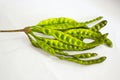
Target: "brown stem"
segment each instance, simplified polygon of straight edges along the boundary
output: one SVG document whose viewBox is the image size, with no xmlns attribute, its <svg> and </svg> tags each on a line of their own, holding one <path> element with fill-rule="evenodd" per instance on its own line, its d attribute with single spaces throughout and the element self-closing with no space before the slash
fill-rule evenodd
<svg viewBox="0 0 120 80">
<path fill-rule="evenodd" d="M 17 30 L 0 30 L 0 32 L 24 32 L 24 29 L 19 29 Z"/>
<path fill-rule="evenodd" d="M 26 27 L 23 29 L 11 30 L 0 30 L 0 32 L 23 32 L 28 33 L 30 31 L 30 27 Z"/>
</svg>

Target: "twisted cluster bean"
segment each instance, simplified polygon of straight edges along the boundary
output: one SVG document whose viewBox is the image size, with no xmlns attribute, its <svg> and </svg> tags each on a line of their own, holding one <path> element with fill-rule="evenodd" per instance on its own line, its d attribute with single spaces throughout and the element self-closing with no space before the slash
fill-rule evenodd
<svg viewBox="0 0 120 80">
<path fill-rule="evenodd" d="M 79 59 L 82 58 L 88 58 L 93 57 L 98 55 L 95 53 L 86 53 L 78 54 L 70 55 L 67 53 L 61 51 L 53 48 L 47 44 L 45 43 L 43 43 L 45 42 L 39 39 L 38 41 L 38 39 L 34 37 L 35 38 L 31 37 L 31 34 L 27 34 L 30 40 L 33 45 L 39 48 L 41 48 L 46 51 L 50 54 L 59 58 L 59 59 L 66 60 L 74 62 L 81 64 L 86 65 L 94 64 L 102 62 L 107 58 L 105 57 L 104 56 L 97 59 L 85 60 Z"/>
<path fill-rule="evenodd" d="M 93 22 L 101 20 L 104 17 L 101 17 L 101 16 L 94 19 L 88 21 L 82 22 L 78 22 L 75 20 L 68 18 L 63 17 L 57 18 L 52 18 L 45 20 L 44 20 L 40 22 L 36 25 L 29 28 L 30 30 L 29 34 L 28 32 L 27 34 L 32 44 L 36 47 L 44 49 L 44 50 L 53 55 L 63 60 L 65 60 L 75 62 L 77 63 L 86 65 L 99 63 L 104 61 L 107 58 L 105 57 L 104 56 L 96 59 L 88 60 L 83 60 L 80 58 L 88 58 L 93 57 L 98 55 L 95 53 L 84 53 L 71 55 L 68 53 L 64 52 L 64 50 L 72 51 L 70 50 L 77 51 L 75 50 L 80 51 L 87 50 L 98 46 L 102 44 L 105 44 L 110 47 L 112 46 L 112 44 L 111 40 L 107 38 L 108 33 L 104 34 L 102 34 L 99 30 L 104 27 L 107 23 L 107 20 L 103 20 L 99 22 L 91 27 L 88 27 L 87 23 L 88 24 L 89 24 Z M 41 37 L 35 34 L 34 32 L 41 33 L 46 34 L 44 35 L 49 35 L 54 37 L 54 39 L 52 38 L 47 38 Z M 93 41 L 88 43 L 84 42 L 84 39 L 91 39 L 95 41 Z"/>
<path fill-rule="evenodd" d="M 68 18 L 63 17 L 57 18 L 52 18 L 44 20 L 38 23 L 37 25 L 24 28 L 25 29 L 15 30 L 9 30 L 3 31 L 5 30 L 0 30 L 0 32 L 22 32 L 24 31 L 28 37 L 33 46 L 40 48 L 52 55 L 57 57 L 62 60 L 65 60 L 77 63 L 79 64 L 88 65 L 104 62 L 103 61 L 107 58 L 104 56 L 94 59 L 87 59 L 86 61 L 86 58 L 89 58 L 94 57 L 98 55 L 97 53 L 92 53 L 90 52 L 78 54 L 72 54 L 72 55 L 67 52 L 65 52 L 66 50 L 69 51 L 81 51 L 91 49 L 96 47 L 102 44 L 106 44 L 108 47 L 112 47 L 112 42 L 111 40 L 107 38 L 108 34 L 109 33 L 102 34 L 100 31 L 100 29 L 107 25 L 107 20 L 103 20 L 99 22 L 91 27 L 88 26 L 88 24 L 101 20 L 104 17 L 100 16 L 96 18 L 83 22 L 78 22 L 75 20 Z M 49 36 L 53 36 L 55 38 L 47 38 L 36 35 L 36 33 L 41 33 Z M 91 39 L 94 41 L 90 42 L 84 42 L 84 39 Z"/>
<path fill-rule="evenodd" d="M 79 28 L 88 28 L 86 29 L 90 28 L 85 24 L 93 23 L 92 22 L 98 21 L 103 18 L 102 17 L 102 16 L 100 16 L 96 18 L 85 22 L 78 22 L 72 19 L 63 17 L 57 18 L 52 18 L 45 20 L 42 21 L 37 24 L 36 26 L 48 28 L 53 29 L 62 30 L 66 29 Z"/>
<path fill-rule="evenodd" d="M 100 30 L 102 28 L 107 24 L 107 20 L 104 20 L 95 25 L 90 28 L 92 31 L 96 31 L 96 32 Z"/>
<path fill-rule="evenodd" d="M 78 22 L 72 19 L 63 17 L 59 17 L 61 18 L 52 18 L 45 20 L 42 21 L 37 24 L 37 26 L 43 26 L 41 27 L 46 26 L 58 24 L 62 24 L 66 23 L 73 24 L 77 24 Z"/>
<path fill-rule="evenodd" d="M 31 34 L 31 35 L 38 39 L 42 40 L 43 41 L 52 47 L 57 49 L 64 50 L 79 50 L 80 51 L 89 49 L 97 46 L 101 44 L 102 42 L 103 44 L 103 39 L 98 41 L 97 40 L 88 44 L 86 44 L 83 46 L 76 46 L 68 44 L 58 40 L 54 39 L 46 38 L 40 37 L 32 33 Z"/>
</svg>

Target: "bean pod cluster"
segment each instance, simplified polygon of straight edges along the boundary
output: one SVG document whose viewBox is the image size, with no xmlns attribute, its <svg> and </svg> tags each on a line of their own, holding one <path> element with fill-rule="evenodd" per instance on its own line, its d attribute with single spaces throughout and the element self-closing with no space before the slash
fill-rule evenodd
<svg viewBox="0 0 120 80">
<path fill-rule="evenodd" d="M 25 29 L 27 30 L 26 33 L 30 40 L 33 46 L 40 48 L 52 55 L 57 57 L 62 60 L 65 60 L 81 64 L 86 65 L 94 64 L 103 62 L 106 58 L 105 56 L 100 57 L 95 59 L 85 59 L 88 58 L 94 57 L 98 55 L 97 53 L 89 53 L 91 52 L 85 53 L 75 54 L 71 55 L 71 54 L 65 52 L 66 50 L 69 51 L 82 51 L 94 48 L 98 46 L 103 44 L 109 47 L 112 47 L 112 42 L 111 40 L 107 38 L 108 34 L 109 33 L 102 34 L 100 31 L 100 29 L 107 25 L 107 20 L 100 20 L 104 17 L 101 16 L 94 19 L 88 21 L 82 22 L 78 22 L 75 20 L 68 18 L 63 17 L 57 18 L 52 18 L 41 21 L 36 25 L 28 27 Z M 44 37 L 37 35 L 37 33 L 41 33 L 49 36 L 53 36 L 53 38 Z M 94 25 L 89 27 L 88 24 L 90 24 L 94 22 L 98 22 L 98 23 Z M 88 39 L 92 40 L 92 42 L 86 42 L 83 40 Z"/>
</svg>

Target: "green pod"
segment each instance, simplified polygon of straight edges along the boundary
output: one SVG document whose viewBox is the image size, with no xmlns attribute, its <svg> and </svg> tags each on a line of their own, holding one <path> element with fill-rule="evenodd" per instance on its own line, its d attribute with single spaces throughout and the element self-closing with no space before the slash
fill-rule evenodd
<svg viewBox="0 0 120 80">
<path fill-rule="evenodd" d="M 62 55 L 75 58 L 89 58 L 97 56 L 97 53 L 87 53 L 75 54 L 71 55 L 65 52 L 58 50 L 56 52 L 61 55 Z"/>
<path fill-rule="evenodd" d="M 51 35 L 55 37 L 57 39 L 65 43 L 66 43 L 77 46 L 83 46 L 85 43 L 82 41 L 74 37 L 72 37 L 72 36 L 61 31 L 51 29 L 45 28 L 31 27 L 31 29 L 32 31 L 42 33 L 47 35 Z"/>
<path fill-rule="evenodd" d="M 39 37 L 35 35 L 32 33 L 31 34 L 31 35 L 38 39 L 42 40 L 43 41 L 52 47 L 57 49 L 64 50 L 70 50 L 68 51 L 73 50 L 78 51 L 87 50 L 95 47 L 98 46 L 103 43 L 103 40 L 95 41 L 94 41 L 90 43 L 86 43 L 85 45 L 81 46 L 76 46 L 65 43 L 55 39 L 47 38 Z M 104 39 L 104 38 L 103 37 L 103 39 Z"/>
<path fill-rule="evenodd" d="M 32 45 L 36 47 L 39 47 L 38 43 L 33 39 L 32 40 L 31 34 L 27 34 L 28 37 Z"/>
<path fill-rule="evenodd" d="M 41 40 L 36 39 L 35 37 L 31 36 L 31 34 L 27 34 L 27 35 L 29 38 L 33 46 L 41 48 L 45 51 L 54 56 L 56 56 L 56 53 L 53 48 L 52 48 L 47 44 L 45 43 Z"/>
<path fill-rule="evenodd" d="M 95 47 L 101 44 L 103 44 L 103 42 L 105 38 L 104 36 L 101 36 L 101 40 L 99 40 L 96 42 L 88 44 L 90 43 L 86 43 L 68 34 L 66 34 L 63 32 L 56 30 L 49 29 L 45 28 L 41 28 L 33 27 L 35 28 L 31 29 L 32 31 L 39 32 L 50 35 L 54 36 L 54 37 L 62 42 L 72 45 L 81 47 L 82 48 L 86 49 L 87 46 L 87 50 L 89 47 L 90 49 Z M 102 38 L 103 38 L 103 39 L 102 40 Z M 101 43 L 100 44 L 100 42 L 101 42 Z"/>
<path fill-rule="evenodd" d="M 68 56 L 68 57 L 81 58 L 89 58 L 97 56 L 97 54 L 95 53 L 83 53 L 79 54 L 69 55 L 69 54 L 62 51 L 58 49 L 54 49 L 56 53 L 56 54 L 61 55 Z M 38 47 L 42 48 L 38 45 L 38 42 L 37 42 L 31 38 L 29 34 L 27 34 L 33 46 L 40 48 Z M 33 37 L 36 39 L 39 39 L 34 36 Z M 48 45 L 49 45 L 49 44 L 48 43 Z M 51 47 L 52 47 L 52 46 L 51 45 Z"/>
<path fill-rule="evenodd" d="M 84 65 L 89 65 L 93 64 L 100 63 L 106 60 L 106 57 L 104 56 L 97 59 L 87 60 L 83 60 L 74 58 L 70 57 L 72 58 L 61 56 L 56 56 L 59 58 L 63 60 L 65 60 L 73 62 Z"/>
<path fill-rule="evenodd" d="M 44 42 L 35 38 L 34 36 L 32 36 L 30 34 L 27 34 L 28 37 L 29 37 L 30 41 L 33 41 L 31 42 L 33 44 L 39 48 L 42 48 L 44 51 L 47 51 L 50 54 L 59 58 L 59 59 L 62 59 L 62 60 L 67 60 L 67 61 L 76 62 L 76 63 L 83 64 L 83 65 L 91 65 L 92 64 L 100 63 L 104 61 L 106 59 L 106 57 L 102 57 L 97 59 L 93 59 L 93 60 L 80 60 L 80 59 L 78 59 L 78 56 L 79 56 L 79 58 L 86 58 L 86 57 L 89 58 L 90 56 L 89 57 L 87 56 L 85 57 L 86 54 L 84 54 L 84 57 L 77 54 L 77 56 L 76 55 L 70 55 L 68 53 L 63 53 L 63 52 L 61 53 L 61 52 L 59 52 L 59 50 L 56 50 L 48 45 L 48 44 L 44 43 Z M 38 44 L 36 45 L 36 44 Z M 32 42 L 33 42 L 33 43 Z M 35 44 L 34 43 L 35 43 Z M 91 56 L 92 57 L 92 56 Z"/>
<path fill-rule="evenodd" d="M 44 43 L 46 43 L 52 47 L 57 49 L 64 50 L 84 50 L 82 48 L 78 46 L 74 46 L 60 41 L 55 39 L 46 38 L 35 36 L 37 35 L 32 34 L 33 36 L 40 40 L 44 41 Z"/>
<path fill-rule="evenodd" d="M 105 44 L 109 47 L 113 47 L 113 43 L 112 42 L 110 39 L 106 38 L 105 40 Z"/>
<path fill-rule="evenodd" d="M 79 54 L 71 55 L 76 58 L 89 58 L 97 56 L 97 54 L 95 53 L 80 53 L 82 54 Z"/>
<path fill-rule="evenodd" d="M 67 23 L 70 24 L 76 24 L 80 23 L 87 24 L 100 20 L 104 17 L 100 16 L 98 17 L 88 21 L 82 22 L 77 22 L 77 21 L 70 18 L 63 17 L 55 18 L 50 18 L 39 22 L 36 26 L 43 26 L 41 27 L 45 26 L 54 25 L 58 24 L 56 25 L 61 24 Z"/>
<path fill-rule="evenodd" d="M 87 38 L 96 40 L 100 38 L 102 35 L 101 34 L 88 29 L 71 29 L 64 32 L 65 33 L 71 35 L 80 39 L 83 38 Z"/>
<path fill-rule="evenodd" d="M 70 29 L 72 30 L 67 30 L 64 32 L 75 37 L 79 39 L 85 39 L 86 38 L 96 40 L 101 39 L 99 38 L 103 35 L 99 32 L 94 32 L 93 30 L 85 29 Z M 112 47 L 112 41 L 106 37 L 104 42 L 108 47 Z"/>
<path fill-rule="evenodd" d="M 57 53 L 61 55 L 59 55 L 55 56 L 62 60 L 65 60 L 73 62 L 84 65 L 88 65 L 100 63 L 106 60 L 106 57 L 104 56 L 96 59 L 84 60 L 79 59 L 82 58 L 89 58 L 97 56 L 97 54 L 95 53 L 83 53 L 79 54 L 69 55 L 68 53 L 60 52 L 58 49 Z"/>
<path fill-rule="evenodd" d="M 78 22 L 72 19 L 63 17 L 57 18 L 52 18 L 44 20 L 38 23 L 36 26 L 48 28 L 60 30 L 68 29 L 75 28 L 87 28 L 88 29 L 89 28 L 86 24 L 94 22 L 99 20 L 103 18 L 100 16 L 96 18 L 85 22 Z"/>
<path fill-rule="evenodd" d="M 97 32 L 107 24 L 107 20 L 104 20 L 95 25 L 90 28 L 90 30 Z"/>
<path fill-rule="evenodd" d="M 100 29 L 104 27 L 107 23 L 107 20 L 104 20 L 102 21 L 90 28 L 90 30 L 97 32 L 101 34 L 103 33 L 99 32 Z M 113 45 L 112 41 L 110 39 L 106 38 L 105 40 L 105 44 L 109 47 L 112 47 Z"/>
<path fill-rule="evenodd" d="M 100 20 L 104 17 L 100 16 L 98 17 L 97 17 L 91 20 L 83 22 L 81 23 L 88 24 L 89 24 Z"/>
<path fill-rule="evenodd" d="M 56 25 L 61 24 L 67 23 L 72 24 L 78 24 L 78 22 L 70 18 L 61 17 L 59 18 L 52 18 L 44 20 L 38 23 L 36 26 L 42 26 L 43 27 L 44 26 L 55 25 L 58 24 Z"/>
<path fill-rule="evenodd" d="M 44 26 L 44 28 L 54 29 L 59 30 L 63 30 L 61 31 L 66 30 L 76 28 L 82 28 L 89 29 L 88 26 L 84 25 L 86 24 L 80 23 L 72 24 L 68 23 L 65 23 L 61 24 L 56 24 Z M 40 28 L 43 26 L 38 26 Z"/>
</svg>

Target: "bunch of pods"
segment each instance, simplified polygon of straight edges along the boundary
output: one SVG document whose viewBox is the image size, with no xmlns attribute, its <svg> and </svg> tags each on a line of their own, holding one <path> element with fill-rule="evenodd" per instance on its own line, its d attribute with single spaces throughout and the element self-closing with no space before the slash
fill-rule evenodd
<svg viewBox="0 0 120 80">
<path fill-rule="evenodd" d="M 75 20 L 68 18 L 63 17 L 57 18 L 52 18 L 45 20 L 44 20 L 40 22 L 36 25 L 24 28 L 23 30 L 27 35 L 31 42 L 33 46 L 40 48 L 52 55 L 57 57 L 60 59 L 69 61 L 81 64 L 86 65 L 94 64 L 103 62 L 106 58 L 105 56 L 100 57 L 95 59 L 87 59 L 85 58 L 89 58 L 97 56 L 97 53 L 92 53 L 88 52 L 88 53 L 75 54 L 71 55 L 71 54 L 64 52 L 67 51 L 82 51 L 94 48 L 102 44 L 104 44 L 109 47 L 112 47 L 112 42 L 111 40 L 107 38 L 108 34 L 109 33 L 102 34 L 100 31 L 100 29 L 104 27 L 107 23 L 107 20 L 100 20 L 104 17 L 100 16 L 96 18 L 88 21 L 82 22 L 78 22 Z M 38 32 L 46 35 L 51 36 L 50 38 L 46 37 L 39 36 Z M 90 27 L 87 25 L 94 22 L 98 21 L 100 21 L 99 22 L 91 27 Z M 91 42 L 85 42 L 84 39 L 89 39 L 94 41 Z"/>
<path fill-rule="evenodd" d="M 78 22 L 72 19 L 63 17 L 57 18 L 52 18 L 45 20 L 44 20 L 40 22 L 36 25 L 35 26 L 27 27 L 30 29 L 26 33 L 28 36 L 33 46 L 34 45 L 36 47 L 41 48 L 46 51 L 50 54 L 59 58 L 63 60 L 66 60 L 74 62 L 81 64 L 87 65 L 99 63 L 103 62 L 106 58 L 105 56 L 95 59 L 85 60 L 85 58 L 89 58 L 97 56 L 97 54 L 95 53 L 85 53 L 70 55 L 70 54 L 63 51 L 81 51 L 90 49 L 100 45 L 103 44 L 107 45 L 108 47 L 112 47 L 112 43 L 110 39 L 107 38 L 108 33 L 102 34 L 99 30 L 104 27 L 107 23 L 107 20 L 103 20 L 99 22 L 93 26 L 92 27 L 88 27 L 88 24 L 92 23 L 96 21 L 98 21 L 102 19 L 102 17 L 101 16 L 94 19 L 84 22 Z M 48 38 L 42 37 L 36 34 L 37 33 L 41 33 L 49 36 L 53 36 L 53 38 Z M 91 39 L 94 41 L 87 43 L 89 42 L 84 42 L 84 39 Z"/>
</svg>

